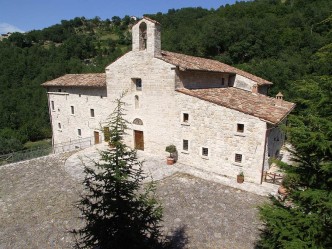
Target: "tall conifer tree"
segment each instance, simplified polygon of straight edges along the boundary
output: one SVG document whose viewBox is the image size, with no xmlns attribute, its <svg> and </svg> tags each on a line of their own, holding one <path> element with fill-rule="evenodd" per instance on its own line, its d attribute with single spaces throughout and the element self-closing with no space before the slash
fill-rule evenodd
<svg viewBox="0 0 332 249">
<path fill-rule="evenodd" d="M 86 222 L 85 226 L 78 230 L 72 231 L 76 236 L 79 235 L 76 245 L 79 248 L 129 248 L 133 249 L 138 248 L 161 248 L 159 225 L 162 217 L 162 209 L 154 197 L 155 189 L 153 182 L 146 187 L 142 187 L 142 182 L 145 178 L 141 167 L 142 163 L 137 160 L 136 151 L 131 149 L 124 144 L 123 140 L 128 123 L 124 118 L 124 102 L 122 102 L 122 97 L 116 100 L 116 107 L 109 120 L 110 134 L 109 148 L 105 151 L 100 152 L 101 161 L 95 163 L 95 168 L 85 166 L 85 175 L 84 184 L 87 193 L 82 196 L 78 206 Z"/>
<path fill-rule="evenodd" d="M 268 204 L 262 207 L 260 211 L 261 217 L 265 224 L 265 228 L 262 233 L 258 248 L 281 248 L 290 249 L 313 248 L 332 248 L 332 141 L 332 122 L 325 119 L 313 116 L 309 114 L 307 117 L 300 117 L 292 116 L 290 120 L 292 125 L 288 129 L 291 141 L 294 147 L 293 155 L 294 159 L 294 165 L 283 164 L 282 166 L 286 171 L 286 177 L 283 184 L 288 189 L 288 195 L 284 198 L 278 199 L 271 196 L 272 204 Z"/>
</svg>

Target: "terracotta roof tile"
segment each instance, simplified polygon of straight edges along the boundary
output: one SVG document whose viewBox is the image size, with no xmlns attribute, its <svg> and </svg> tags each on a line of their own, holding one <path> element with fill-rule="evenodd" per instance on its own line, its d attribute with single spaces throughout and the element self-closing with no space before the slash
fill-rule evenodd
<svg viewBox="0 0 332 249">
<path fill-rule="evenodd" d="M 178 89 L 175 91 L 188 95 L 219 105 L 245 113 L 259 118 L 264 120 L 269 123 L 273 124 L 277 124 L 283 120 L 296 105 L 293 103 L 282 100 L 282 106 L 278 106 L 276 103 L 276 99 L 260 94 L 255 94 L 251 92 L 231 87 L 226 88 L 221 88 L 199 89 L 191 90 L 183 88 Z"/>
<path fill-rule="evenodd" d="M 264 85 L 268 84 L 269 85 L 273 83 L 254 75 L 231 66 L 218 61 L 204 58 L 191 56 L 172 52 L 166 51 L 162 51 L 159 58 L 169 63 L 179 67 L 183 70 L 197 70 L 217 72 L 221 72 L 238 74 L 254 81 L 259 85 Z"/>
<path fill-rule="evenodd" d="M 52 86 L 73 87 L 94 87 L 98 88 L 102 87 L 106 87 L 106 74 L 104 73 L 98 73 L 90 74 L 92 73 L 88 74 L 67 74 L 58 78 L 46 82 L 42 84 L 42 86 L 47 87 Z"/>
</svg>

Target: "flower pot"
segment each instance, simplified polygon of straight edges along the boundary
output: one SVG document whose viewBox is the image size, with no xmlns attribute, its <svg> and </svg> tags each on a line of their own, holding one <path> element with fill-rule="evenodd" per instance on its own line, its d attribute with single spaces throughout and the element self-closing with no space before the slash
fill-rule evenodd
<svg viewBox="0 0 332 249">
<path fill-rule="evenodd" d="M 243 183 L 244 181 L 244 176 L 242 175 L 237 175 L 237 183 Z"/>
<path fill-rule="evenodd" d="M 287 194 L 287 190 L 282 184 L 278 189 L 278 193 L 281 195 L 286 196 Z"/>
<path fill-rule="evenodd" d="M 168 157 L 167 160 L 167 165 L 173 165 L 174 163 L 174 158 Z"/>
</svg>

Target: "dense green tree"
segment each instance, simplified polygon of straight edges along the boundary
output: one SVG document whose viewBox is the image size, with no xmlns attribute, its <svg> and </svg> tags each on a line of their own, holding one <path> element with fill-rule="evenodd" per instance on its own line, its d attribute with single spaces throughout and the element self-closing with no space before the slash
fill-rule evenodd
<svg viewBox="0 0 332 249">
<path fill-rule="evenodd" d="M 21 145 L 29 140 L 33 141 L 51 136 L 51 131 L 48 114 L 47 97 L 44 90 L 39 84 L 68 73 L 103 72 L 106 65 L 113 61 L 127 51 L 129 42 L 128 34 L 121 39 L 110 38 L 108 33 L 104 33 L 104 22 L 97 17 L 91 20 L 80 17 L 70 20 L 62 20 L 61 23 L 42 30 L 35 30 L 24 34 L 14 33 L 7 39 L 0 41 L 0 136 L 2 140 L 10 139 L 3 136 L 3 129 L 13 130 L 13 137 L 19 146 L 12 143 L 1 143 L 0 153 L 12 151 L 22 147 Z M 96 33 L 92 35 L 91 29 L 95 29 Z M 121 49 L 118 47 L 121 42 Z"/>
<path fill-rule="evenodd" d="M 81 229 L 73 232 L 81 236 L 77 243 L 77 247 L 82 248 L 93 248 L 97 246 L 100 248 L 139 248 L 143 249 L 150 248 L 160 248 L 161 244 L 160 240 L 159 223 L 162 217 L 162 208 L 157 202 L 154 196 L 154 184 L 152 183 L 143 189 L 142 182 L 145 178 L 141 167 L 142 163 L 136 158 L 136 152 L 125 145 L 123 139 L 128 122 L 124 120 L 124 104 L 120 98 L 116 102 L 117 106 L 110 118 L 109 122 L 110 130 L 110 149 L 101 152 L 101 161 L 95 163 L 96 169 L 86 166 L 84 171 L 86 175 L 83 183 L 86 187 L 87 193 L 83 195 L 79 203 L 79 208 L 83 215 L 83 217 L 86 221 L 86 225 Z"/>
<path fill-rule="evenodd" d="M 272 204 L 267 204 L 261 208 L 260 213 L 265 226 L 258 244 L 260 248 L 292 248 L 296 249 L 305 248 L 332 248 L 332 138 L 332 122 L 322 118 L 311 116 L 301 118 L 293 117 L 288 133 L 294 148 L 293 154 L 295 165 L 283 165 L 287 174 L 283 184 L 287 188 L 288 194 L 285 199 L 278 199 L 271 196 Z"/>
</svg>

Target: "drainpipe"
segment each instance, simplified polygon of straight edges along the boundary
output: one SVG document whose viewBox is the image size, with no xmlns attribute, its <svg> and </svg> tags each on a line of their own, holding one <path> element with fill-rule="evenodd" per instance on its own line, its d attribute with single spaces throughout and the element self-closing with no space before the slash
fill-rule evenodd
<svg viewBox="0 0 332 249">
<path fill-rule="evenodd" d="M 263 155 L 262 169 L 261 172 L 261 180 L 260 184 L 262 184 L 263 180 L 264 164 L 265 164 L 266 152 L 267 142 L 269 131 L 276 128 L 277 127 L 272 127 L 268 129 L 266 129 L 265 134 L 264 150 Z"/>
</svg>

